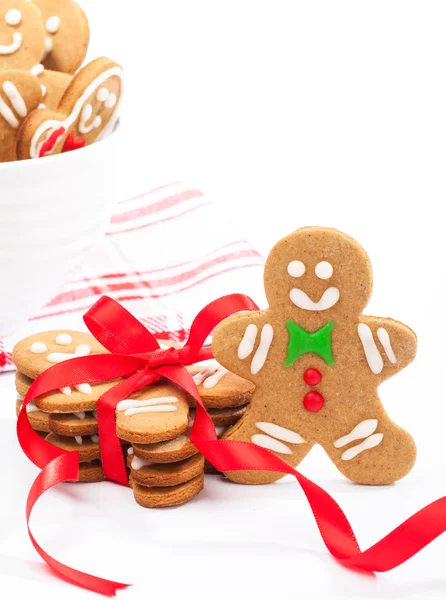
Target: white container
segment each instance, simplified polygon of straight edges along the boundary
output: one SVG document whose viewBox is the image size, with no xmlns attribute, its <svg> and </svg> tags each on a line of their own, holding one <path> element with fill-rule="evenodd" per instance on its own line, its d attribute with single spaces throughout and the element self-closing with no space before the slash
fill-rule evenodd
<svg viewBox="0 0 446 600">
<path fill-rule="evenodd" d="M 106 139 L 85 148 L 52 157 L 0 164 L 0 339 L 12 333 L 52 298 L 101 238 L 120 193 L 120 156 L 121 134 L 119 130 Z"/>
</svg>

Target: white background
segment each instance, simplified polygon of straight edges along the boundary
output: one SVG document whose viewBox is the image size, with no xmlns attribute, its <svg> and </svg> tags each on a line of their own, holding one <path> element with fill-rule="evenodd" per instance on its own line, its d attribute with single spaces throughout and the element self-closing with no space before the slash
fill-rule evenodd
<svg viewBox="0 0 446 600">
<path fill-rule="evenodd" d="M 443 381 L 446 340 L 444 231 L 446 110 L 446 6 L 444 2 L 378 1 L 213 1 L 91 0 L 82 2 L 90 16 L 92 31 L 91 57 L 105 53 L 123 63 L 128 75 L 123 119 L 129 154 L 123 166 L 124 184 L 130 189 L 183 178 L 190 179 L 225 208 L 256 246 L 265 252 L 283 235 L 305 224 L 336 226 L 358 239 L 370 254 L 375 273 L 375 292 L 368 312 L 401 320 L 413 327 L 419 335 L 419 358 L 403 374 L 383 385 L 381 395 L 390 415 L 413 434 L 420 450 L 417 465 L 404 481 L 386 488 L 363 488 L 346 483 L 317 449 L 301 464 L 301 470 L 332 493 L 350 518 L 362 548 L 368 547 L 416 510 L 446 493 L 446 400 Z M 313 598 L 445 598 L 446 592 L 444 569 L 446 535 L 408 563 L 390 573 L 369 577 L 344 570 L 327 555 L 301 491 L 291 479 L 269 487 L 244 487 L 209 478 L 206 489 L 197 501 L 179 509 L 149 512 L 136 506 L 129 491 L 112 485 L 66 486 L 46 495 L 37 508 L 34 531 L 45 548 L 73 566 L 137 585 L 122 598 Z M 0 421 L 3 493 L 0 497 L 0 588 L 14 598 L 31 591 L 39 598 L 88 598 L 92 595 L 57 582 L 41 567 L 24 528 L 24 500 L 37 470 L 18 451 L 13 424 L 13 379 L 0 375 L 0 390 L 10 414 Z"/>
</svg>

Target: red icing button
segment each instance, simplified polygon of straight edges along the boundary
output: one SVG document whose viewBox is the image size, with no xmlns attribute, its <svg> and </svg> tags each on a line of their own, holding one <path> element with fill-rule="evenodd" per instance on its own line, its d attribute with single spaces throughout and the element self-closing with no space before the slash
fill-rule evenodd
<svg viewBox="0 0 446 600">
<path fill-rule="evenodd" d="M 315 386 L 319 384 L 320 383 L 322 379 L 322 375 L 321 374 L 318 370 L 313 368 L 308 368 L 305 372 L 303 377 L 305 382 L 306 383 L 311 386 Z"/>
<path fill-rule="evenodd" d="M 305 408 L 309 411 L 313 412 L 317 412 L 323 408 L 324 402 L 324 398 L 319 392 L 315 391 L 311 391 L 306 394 L 303 401 Z"/>
</svg>

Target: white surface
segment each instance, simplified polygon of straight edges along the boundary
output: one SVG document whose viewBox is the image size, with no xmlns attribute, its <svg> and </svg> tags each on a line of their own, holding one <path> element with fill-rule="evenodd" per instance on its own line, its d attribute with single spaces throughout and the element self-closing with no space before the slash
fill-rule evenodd
<svg viewBox="0 0 446 600">
<path fill-rule="evenodd" d="M 444 231 L 446 104 L 444 23 L 446 11 L 444 2 L 379 1 L 246 2 L 163 2 L 132 0 L 132 19 L 123 20 L 122 2 L 108 1 L 105 19 L 103 0 L 84 1 L 92 22 L 92 51 L 121 60 L 127 71 L 126 120 L 128 158 L 125 182 L 129 190 L 141 188 L 146 180 L 193 179 L 223 206 L 235 211 L 248 236 L 265 252 L 282 235 L 305 224 L 334 225 L 356 237 L 370 253 L 375 273 L 375 289 L 369 313 L 398 318 L 418 331 L 420 346 L 417 362 L 382 387 L 381 395 L 390 416 L 414 435 L 420 456 L 413 472 L 397 485 L 377 489 L 354 486 L 342 479 L 322 454 L 313 450 L 301 469 L 333 494 L 349 517 L 364 549 L 418 509 L 446 492 L 444 361 L 444 326 L 445 270 Z M 444 571 L 445 535 L 401 568 L 374 578 L 345 571 L 328 556 L 298 485 L 287 481 L 268 487 L 240 487 L 208 478 L 205 494 L 181 509 L 149 511 L 136 507 L 129 492 L 111 485 L 66 487 L 48 494 L 37 508 L 34 531 L 47 549 L 76 567 L 138 585 L 121 595 L 131 598 L 271 598 L 444 598 L 446 590 Z M 27 538 L 24 522 L 25 498 L 36 471 L 20 453 L 14 438 L 12 377 L 0 376 L 0 391 L 12 418 L 1 423 L 2 471 L 9 487 L 0 498 L 0 536 L 1 570 L 0 586 L 20 592 L 33 591 L 38 598 L 89 598 L 89 594 L 61 584 L 47 576 Z M 46 531 L 45 516 L 54 524 Z"/>
</svg>

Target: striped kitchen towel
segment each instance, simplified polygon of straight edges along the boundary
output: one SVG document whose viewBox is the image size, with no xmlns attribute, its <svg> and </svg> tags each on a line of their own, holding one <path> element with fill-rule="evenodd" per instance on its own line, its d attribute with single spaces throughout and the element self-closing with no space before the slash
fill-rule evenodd
<svg viewBox="0 0 446 600">
<path fill-rule="evenodd" d="M 264 304 L 262 280 L 264 259 L 240 234 L 222 210 L 207 199 L 199 189 L 181 182 L 159 187 L 143 194 L 120 202 L 113 216 L 103 241 L 76 275 L 55 298 L 28 322 L 27 326 L 14 336 L 0 341 L 0 372 L 12 369 L 11 350 L 17 340 L 38 331 L 53 329 L 85 329 L 81 317 L 99 297 L 105 294 L 119 301 L 154 333 L 162 333 L 177 341 L 184 341 L 193 318 L 204 305 L 222 295 L 238 292 L 248 294 L 259 304 Z"/>
</svg>

